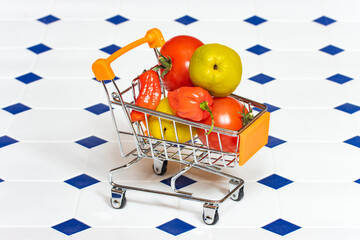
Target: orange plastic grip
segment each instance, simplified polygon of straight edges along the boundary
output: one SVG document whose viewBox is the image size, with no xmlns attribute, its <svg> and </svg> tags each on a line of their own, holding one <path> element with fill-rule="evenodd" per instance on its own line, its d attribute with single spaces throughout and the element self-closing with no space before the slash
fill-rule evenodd
<svg viewBox="0 0 360 240">
<path fill-rule="evenodd" d="M 115 78 L 115 75 L 110 65 L 112 62 L 125 53 L 145 43 L 148 43 L 150 48 L 155 48 L 164 46 L 165 41 L 162 34 L 160 30 L 156 28 L 154 28 L 147 31 L 146 35 L 142 38 L 135 41 L 118 50 L 112 54 L 106 59 L 99 59 L 94 62 L 92 66 L 93 73 L 98 81 L 110 80 Z"/>
<path fill-rule="evenodd" d="M 268 140 L 268 136 L 270 119 L 270 112 L 266 112 L 261 116 L 253 123 L 240 134 L 239 157 L 239 165 L 243 165 L 260 149 L 267 144 Z"/>
</svg>

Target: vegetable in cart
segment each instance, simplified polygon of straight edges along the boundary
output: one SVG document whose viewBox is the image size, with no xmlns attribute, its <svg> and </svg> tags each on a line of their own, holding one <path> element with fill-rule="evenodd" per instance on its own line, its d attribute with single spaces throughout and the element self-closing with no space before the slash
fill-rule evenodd
<svg viewBox="0 0 360 240">
<path fill-rule="evenodd" d="M 153 70 L 148 70 L 143 73 L 139 76 L 140 86 L 140 92 L 135 102 L 136 105 L 146 108 L 150 109 L 155 110 L 159 104 L 161 99 L 161 87 L 159 77 L 157 73 Z M 145 120 L 145 114 L 134 110 L 130 113 L 131 119 L 133 122 Z"/>
</svg>

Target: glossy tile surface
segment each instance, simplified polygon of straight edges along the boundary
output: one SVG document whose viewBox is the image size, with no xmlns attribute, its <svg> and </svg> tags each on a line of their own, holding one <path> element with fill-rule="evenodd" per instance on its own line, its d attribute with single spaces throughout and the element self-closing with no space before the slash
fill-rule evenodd
<svg viewBox="0 0 360 240">
<path fill-rule="evenodd" d="M 326 240 L 339 239 L 354 240 L 360 238 L 360 50 L 360 5 L 358 0 L 252 0 L 149 1 L 111 0 L 102 1 L 88 0 L 44 0 L 24 1 L 0 0 L 0 239 L 157 239 L 315 239 Z M 216 225 L 208 226 L 203 221 L 203 203 L 150 193 L 126 190 L 126 206 L 122 209 L 113 209 L 110 203 L 111 187 L 108 181 L 109 171 L 129 162 L 132 158 L 122 158 L 103 87 L 94 78 L 91 66 L 97 58 L 107 58 L 111 53 L 144 36 L 145 32 L 153 27 L 160 28 L 166 40 L 178 35 L 191 35 L 206 43 L 219 43 L 230 47 L 239 53 L 243 64 L 242 81 L 234 93 L 267 105 L 271 118 L 268 144 L 254 155 L 245 165 L 221 170 L 245 179 L 244 198 L 239 202 L 227 200 L 219 205 L 219 220 Z M 170 191 L 169 179 L 183 167 L 175 162 L 169 162 L 165 176 L 154 175 L 152 159 L 144 159 L 132 167 L 114 175 L 114 180 L 120 184 L 159 191 Z M 178 182 L 177 188 L 203 198 L 219 199 L 228 193 L 229 181 L 216 175 L 191 168 Z M 112 64 L 118 85 L 122 90 L 130 86 L 131 80 L 144 70 L 158 64 L 151 49 L 144 45 L 121 57 Z M 119 130 L 127 130 L 128 126 L 121 109 L 115 109 Z M 123 136 L 124 150 L 128 152 L 136 147 L 132 136 Z"/>
</svg>

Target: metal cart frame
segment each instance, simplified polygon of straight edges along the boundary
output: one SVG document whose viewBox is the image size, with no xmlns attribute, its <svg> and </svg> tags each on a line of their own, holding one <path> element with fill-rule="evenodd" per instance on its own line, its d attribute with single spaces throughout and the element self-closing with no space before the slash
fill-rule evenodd
<svg viewBox="0 0 360 240">
<path fill-rule="evenodd" d="M 109 64 L 123 54 L 135 47 L 147 42 L 151 48 L 161 47 L 164 42 L 161 32 L 157 29 L 150 29 L 145 37 L 134 42 L 117 51 L 107 59 L 98 59 L 93 65 L 93 70 L 97 80 L 101 81 L 107 96 L 110 112 L 117 136 L 122 157 L 131 159 L 126 164 L 111 170 L 109 174 L 109 181 L 112 186 L 111 193 L 111 204 L 115 209 L 123 208 L 126 202 L 126 190 L 133 190 L 176 197 L 184 199 L 203 202 L 203 221 L 210 225 L 215 224 L 219 218 L 218 209 L 220 204 L 229 198 L 235 201 L 240 201 L 244 195 L 244 180 L 238 177 L 221 172 L 221 168 L 232 168 L 239 164 L 243 165 L 256 151 L 266 144 L 269 125 L 269 114 L 265 105 L 233 94 L 231 96 L 245 105 L 249 109 L 256 109 L 257 113 L 251 122 L 238 131 L 233 131 L 226 129 L 214 127 L 212 132 L 217 134 L 220 147 L 220 151 L 209 148 L 209 140 L 206 134 L 206 144 L 201 143 L 191 130 L 201 128 L 208 132 L 211 126 L 183 119 L 176 116 L 134 105 L 139 89 L 138 77 L 134 79 L 130 87 L 121 92 L 114 80 L 115 76 Z M 158 175 L 163 175 L 166 171 L 168 161 L 174 161 L 186 166 L 171 177 L 170 185 L 172 191 L 165 192 L 152 189 L 142 188 L 115 183 L 113 179 L 113 175 L 132 166 L 144 158 L 153 158 L 153 171 Z M 194 168 L 229 179 L 229 191 L 223 198 L 215 200 L 197 197 L 190 193 L 176 189 L 176 180 L 191 168 Z M 158 118 L 161 129 L 163 120 L 172 121 L 175 131 L 176 141 L 165 140 L 162 130 L 161 132 L 162 139 L 155 138 L 150 135 L 148 118 L 151 116 Z M 221 137 L 225 135 L 236 138 L 238 144 L 235 152 L 223 152 Z M 122 107 L 130 131 L 119 131 L 114 108 Z M 177 124 L 183 124 L 189 127 L 191 140 L 185 143 L 179 143 Z M 132 136 L 136 145 L 135 149 L 125 154 L 121 138 L 124 135 Z M 130 116 L 132 109 L 145 114 L 145 122 L 132 122 Z M 245 144 L 251 140 L 250 134 L 265 139 L 261 142 L 256 140 L 257 144 Z M 115 91 L 110 94 L 107 84 L 103 81 L 110 79 Z M 242 145 L 253 150 L 244 155 Z M 162 94 L 166 97 L 166 91 L 162 87 Z M 130 101 L 125 101 L 124 96 L 129 96 Z M 155 56 L 158 57 L 156 50 Z"/>
</svg>

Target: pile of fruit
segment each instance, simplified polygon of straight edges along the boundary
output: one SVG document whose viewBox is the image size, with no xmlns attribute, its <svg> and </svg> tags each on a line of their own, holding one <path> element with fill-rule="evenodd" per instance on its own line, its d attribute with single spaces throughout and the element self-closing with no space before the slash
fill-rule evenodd
<svg viewBox="0 0 360 240">
<path fill-rule="evenodd" d="M 213 126 L 238 131 L 253 119 L 252 110 L 247 108 L 240 102 L 230 96 L 240 83 L 242 74 L 242 65 L 240 57 L 237 52 L 226 46 L 219 44 L 204 44 L 199 40 L 191 36 L 180 35 L 168 40 L 158 52 L 159 64 L 151 70 L 146 71 L 139 76 L 140 91 L 135 103 L 139 106 L 177 116 L 181 118 L 206 124 L 211 126 L 209 131 L 199 128 L 192 128 L 192 134 L 188 125 L 176 123 L 177 136 L 172 121 L 161 118 L 161 128 L 158 117 L 150 116 L 148 120 L 150 135 L 155 138 L 182 143 L 191 140 L 191 136 L 197 135 L 203 144 L 207 145 L 206 135 L 210 149 L 220 150 L 220 146 L 217 133 L 212 132 Z M 220 135 L 222 150 L 226 152 L 236 152 L 237 137 Z M 133 110 L 130 115 L 133 122 L 146 120 L 144 114 Z M 163 86 L 169 94 L 162 100 L 160 79 L 156 71 L 159 71 Z"/>
</svg>

